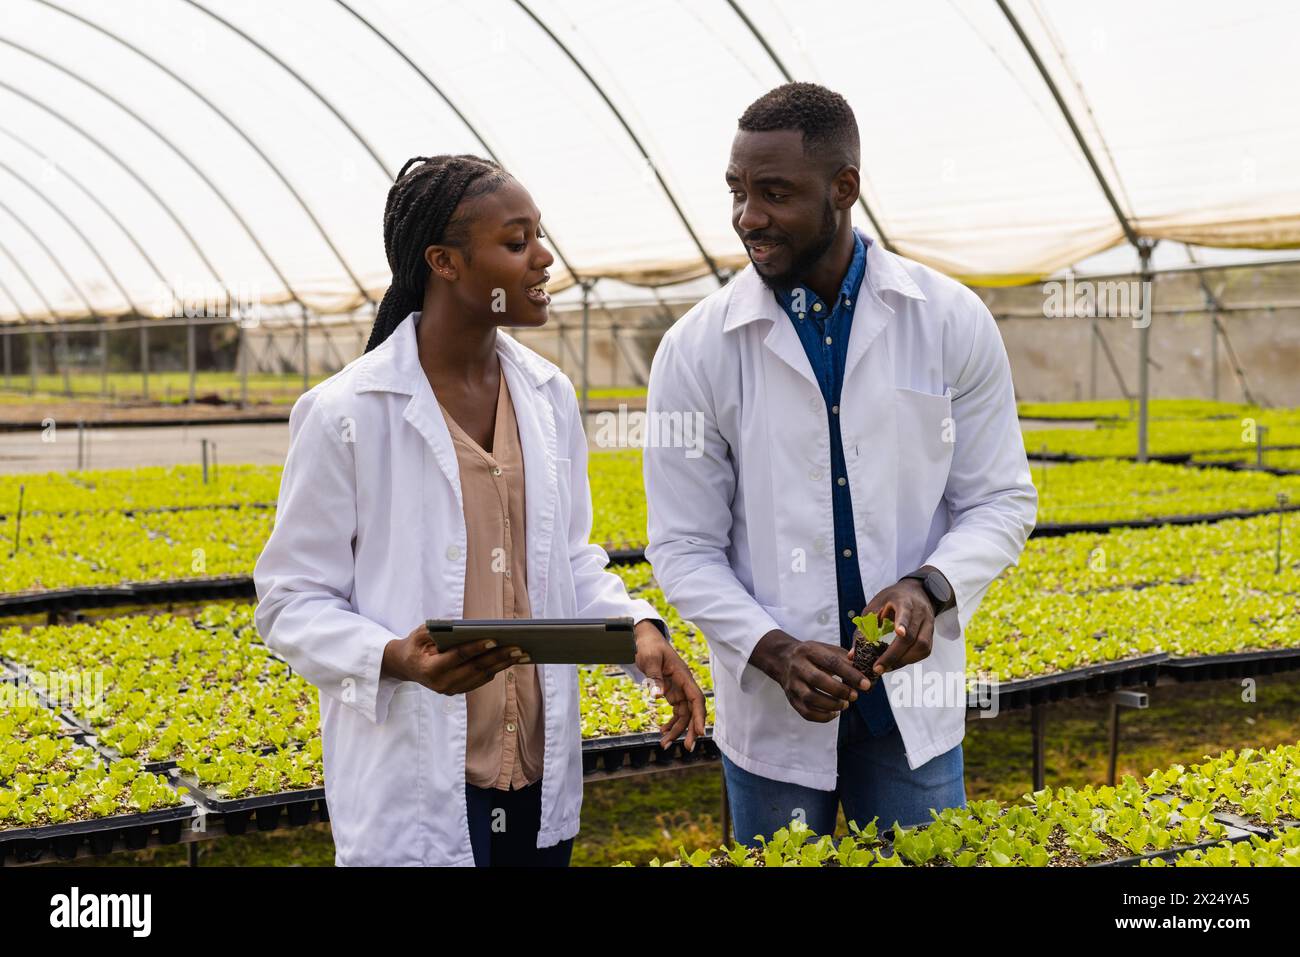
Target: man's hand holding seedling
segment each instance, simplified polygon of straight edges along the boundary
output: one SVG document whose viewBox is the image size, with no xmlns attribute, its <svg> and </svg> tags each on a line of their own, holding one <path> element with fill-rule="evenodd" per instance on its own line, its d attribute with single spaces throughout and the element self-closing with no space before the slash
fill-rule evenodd
<svg viewBox="0 0 1300 957">
<path fill-rule="evenodd" d="M 834 719 L 871 686 L 868 679 L 854 667 L 850 651 L 819 641 L 801 641 L 781 630 L 773 630 L 762 637 L 751 654 L 750 663 L 781 685 L 791 706 L 806 720 L 825 723 Z"/>
<path fill-rule="evenodd" d="M 874 677 L 925 659 L 931 654 L 934 631 L 935 611 L 931 600 L 925 589 L 916 578 L 905 578 L 897 583 L 884 589 L 868 602 L 863 614 L 893 625 L 893 636 L 872 666 Z M 863 619 L 855 619 L 861 632 Z"/>
</svg>

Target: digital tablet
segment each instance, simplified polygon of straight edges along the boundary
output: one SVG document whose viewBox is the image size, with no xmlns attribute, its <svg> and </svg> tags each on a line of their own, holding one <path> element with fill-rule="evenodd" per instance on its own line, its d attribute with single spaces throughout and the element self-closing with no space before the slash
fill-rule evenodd
<svg viewBox="0 0 1300 957">
<path fill-rule="evenodd" d="M 635 662 L 634 619 L 626 617 L 606 619 L 529 619 L 427 620 L 426 625 L 439 651 L 446 651 L 460 645 L 492 638 L 501 646 L 515 646 L 526 652 L 535 664 L 622 664 Z"/>
</svg>

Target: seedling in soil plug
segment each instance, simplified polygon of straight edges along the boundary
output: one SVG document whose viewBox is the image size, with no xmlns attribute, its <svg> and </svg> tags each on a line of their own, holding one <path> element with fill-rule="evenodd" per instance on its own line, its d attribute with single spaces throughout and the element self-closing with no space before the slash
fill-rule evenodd
<svg viewBox="0 0 1300 957">
<path fill-rule="evenodd" d="M 870 679 L 874 681 L 877 677 L 872 670 L 876 662 L 888 647 L 895 635 L 893 622 L 889 619 L 878 619 L 875 613 L 869 613 L 864 616 L 857 616 L 853 620 L 858 629 L 854 636 L 853 659 L 854 666 Z"/>
</svg>

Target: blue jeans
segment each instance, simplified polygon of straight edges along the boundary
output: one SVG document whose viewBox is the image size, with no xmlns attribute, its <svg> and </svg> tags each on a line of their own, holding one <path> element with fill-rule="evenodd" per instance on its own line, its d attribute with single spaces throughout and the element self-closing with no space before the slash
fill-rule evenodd
<svg viewBox="0 0 1300 957">
<path fill-rule="evenodd" d="M 837 789 L 824 791 L 769 779 L 744 770 L 722 756 L 729 805 L 737 841 L 756 847 L 755 835 L 769 836 L 800 816 L 816 834 L 834 834 L 838 806 L 842 803 L 846 819 L 864 826 L 876 817 L 881 830 L 897 822 L 906 827 L 932 821 L 929 810 L 965 806 L 963 751 L 960 744 L 913 770 L 909 769 L 900 733 L 896 726 L 886 734 L 872 737 L 858 708 L 849 708 L 840 715 Z"/>
<path fill-rule="evenodd" d="M 517 790 L 486 789 L 466 784 L 466 793 L 472 853 L 477 867 L 568 867 L 574 840 L 568 839 L 548 848 L 537 848 L 536 842 L 540 824 L 542 781 Z"/>
</svg>

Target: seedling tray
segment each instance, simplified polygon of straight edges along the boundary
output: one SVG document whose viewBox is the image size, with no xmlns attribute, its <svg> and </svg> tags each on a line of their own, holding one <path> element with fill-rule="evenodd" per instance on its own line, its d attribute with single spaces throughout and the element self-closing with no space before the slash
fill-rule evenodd
<svg viewBox="0 0 1300 957">
<path fill-rule="evenodd" d="M 1252 832 L 1236 827 L 1228 826 L 1225 835 L 1217 839 L 1209 840 L 1189 845 L 1178 845 L 1169 849 L 1097 863 L 1089 864 L 1090 867 L 1139 867 L 1142 861 L 1160 858 L 1171 862 L 1179 855 L 1192 850 L 1205 851 L 1226 841 L 1234 843 L 1250 839 Z"/>
<path fill-rule="evenodd" d="M 255 795 L 242 798 L 229 799 L 219 796 L 215 790 L 200 785 L 196 779 L 174 769 L 168 773 L 173 777 L 173 787 L 186 787 L 205 811 L 222 816 L 226 832 L 233 835 L 244 834 L 251 816 L 260 831 L 277 830 L 283 818 L 291 828 L 309 823 L 312 806 L 319 802 L 322 820 L 329 820 L 325 805 L 325 789 L 320 787 Z"/>
<path fill-rule="evenodd" d="M 698 738 L 693 752 L 687 750 L 681 737 L 666 749 L 660 749 L 661 732 L 652 732 L 602 737 L 583 740 L 583 774 L 623 770 L 625 766 L 633 769 L 714 759 L 720 755 L 709 729 L 706 734 Z"/>
<path fill-rule="evenodd" d="M 1264 675 L 1300 669 L 1300 648 L 1277 648 L 1215 655 L 1177 657 L 1171 658 L 1161 665 L 1161 673 L 1180 683 Z"/>
<path fill-rule="evenodd" d="M 153 830 L 157 827 L 160 843 L 173 844 L 180 840 L 184 823 L 195 815 L 196 802 L 182 792 L 179 805 L 136 814 L 120 814 L 91 820 L 26 828 L 0 829 L 0 866 L 10 857 L 24 863 L 36 861 L 50 849 L 61 859 L 73 859 L 83 840 L 88 840 L 95 855 L 110 853 L 120 837 L 128 850 L 145 848 Z"/>
<path fill-rule="evenodd" d="M 1270 839 L 1280 834 L 1284 830 L 1289 828 L 1300 827 L 1300 821 L 1288 818 L 1283 818 L 1272 824 L 1254 823 L 1244 816 L 1229 812 L 1212 812 L 1212 818 L 1232 828 L 1249 832 Z"/>
<path fill-rule="evenodd" d="M 980 684 L 975 691 L 978 701 L 987 700 L 989 691 L 996 690 L 999 711 L 1013 710 L 1037 704 L 1107 693 L 1122 688 L 1138 685 L 1155 685 L 1162 664 L 1170 657 L 1165 652 L 1101 663 L 1048 675 L 1002 682 L 994 686 Z"/>
</svg>

